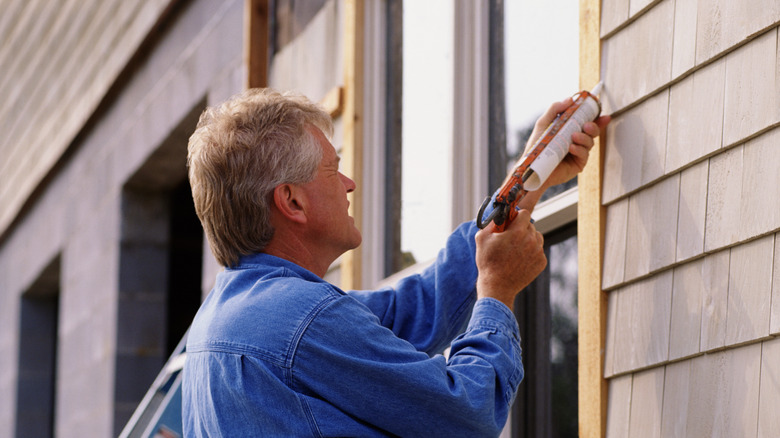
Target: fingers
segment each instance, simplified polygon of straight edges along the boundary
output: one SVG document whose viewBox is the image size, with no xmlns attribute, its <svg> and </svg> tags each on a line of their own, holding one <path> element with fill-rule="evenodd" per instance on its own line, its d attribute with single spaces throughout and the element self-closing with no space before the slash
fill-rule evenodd
<svg viewBox="0 0 780 438">
<path fill-rule="evenodd" d="M 572 144 L 577 145 L 583 147 L 587 149 L 591 149 L 595 143 L 594 141 L 594 137 L 584 132 L 577 132 L 572 135 Z"/>
<path fill-rule="evenodd" d="M 546 129 L 553 121 L 558 114 L 564 111 L 574 103 L 571 97 L 570 97 L 559 102 L 555 102 L 550 105 L 546 111 L 537 121 L 535 125 L 535 129 Z M 607 126 L 611 120 L 611 116 L 607 115 L 599 116 L 594 122 L 587 122 L 583 127 L 583 132 L 590 136 L 592 138 L 598 137 L 600 134 Z"/>
<path fill-rule="evenodd" d="M 532 133 L 525 146 L 524 155 L 530 150 L 543 133 L 552 123 L 555 119 L 557 115 L 563 112 L 574 103 L 572 97 L 569 97 L 561 101 L 552 103 L 545 112 L 536 122 Z"/>
<path fill-rule="evenodd" d="M 522 218 L 518 225 L 521 236 L 519 245 L 522 249 L 524 257 L 524 268 L 528 270 L 529 282 L 535 278 L 543 271 L 547 264 L 547 259 L 544 250 L 544 236 L 538 231 L 530 220 L 530 213 L 526 210 L 521 210 L 518 215 L 518 219 L 522 213 Z"/>
<path fill-rule="evenodd" d="M 570 96 L 562 101 L 552 103 L 548 108 L 544 114 L 538 119 L 535 125 L 535 130 L 543 130 L 547 128 L 553 121 L 558 114 L 564 111 L 573 104 L 573 100 Z"/>
<path fill-rule="evenodd" d="M 530 226 L 531 215 L 529 211 L 525 209 L 520 209 L 516 218 L 515 219 L 516 222 L 523 223 L 523 224 L 528 223 Z"/>
<path fill-rule="evenodd" d="M 611 116 L 607 115 L 603 115 L 605 116 L 600 116 L 595 122 L 599 128 L 602 133 L 604 131 L 611 120 Z"/>
<path fill-rule="evenodd" d="M 518 214 L 514 220 L 508 227 L 519 227 L 531 225 L 531 216 L 528 210 L 522 209 L 518 211 Z M 488 236 L 496 232 L 497 225 L 493 221 L 489 221 L 485 227 L 477 232 L 477 238 L 487 238 L 482 236 Z"/>
<path fill-rule="evenodd" d="M 593 122 L 588 122 L 583 125 L 582 132 L 580 132 L 584 134 L 592 139 L 599 136 L 601 132 L 601 130 L 597 123 Z"/>
<path fill-rule="evenodd" d="M 588 122 L 584 124 L 581 132 L 578 132 L 572 135 L 572 144 L 569 151 L 571 154 L 581 159 L 587 160 L 589 150 L 593 147 L 595 143 L 594 139 L 602 133 L 611 120 L 611 116 L 601 116 L 593 122 Z"/>
<path fill-rule="evenodd" d="M 594 139 L 603 134 L 611 120 L 611 116 L 606 115 L 598 117 L 595 121 L 586 123 L 582 127 L 582 131 L 572 134 L 568 153 L 547 180 L 548 187 L 569 181 L 585 168 L 588 161 L 590 151 L 595 145 Z M 555 118 L 557 114 L 566 110 L 572 103 L 572 99 L 568 98 L 562 101 L 553 103 L 543 115 L 537 121 L 533 132 L 527 143 L 523 157 L 525 156 L 549 125 Z"/>
<path fill-rule="evenodd" d="M 526 210 L 520 210 L 514 220 L 503 233 L 492 233 L 496 226 L 491 224 L 484 229 L 477 233 L 476 263 L 478 271 L 477 288 L 477 294 L 478 298 L 488 297 L 497 299 L 511 308 L 515 295 L 529 284 L 543 271 L 547 264 L 543 246 L 543 236 L 535 228 L 531 222 L 530 212 Z"/>
<path fill-rule="evenodd" d="M 543 235 L 537 231 L 531 220 L 531 215 L 529 211 L 524 209 L 521 209 L 518 214 L 513 223 L 509 225 L 509 229 L 526 234 L 530 242 L 535 242 L 541 250 L 544 240 Z"/>
<path fill-rule="evenodd" d="M 487 240 L 495 231 L 496 226 L 494 222 L 490 221 L 484 228 L 479 230 L 475 236 L 475 241 L 477 242 L 478 246 Z"/>
<path fill-rule="evenodd" d="M 611 116 L 607 115 L 598 117 L 594 122 L 588 122 L 583 125 L 583 132 L 592 138 L 598 137 L 604 131 L 611 120 Z"/>
</svg>

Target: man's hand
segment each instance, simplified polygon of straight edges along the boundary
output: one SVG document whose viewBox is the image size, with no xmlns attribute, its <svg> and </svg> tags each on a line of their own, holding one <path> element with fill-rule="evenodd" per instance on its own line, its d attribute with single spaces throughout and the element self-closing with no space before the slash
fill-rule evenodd
<svg viewBox="0 0 780 438">
<path fill-rule="evenodd" d="M 583 170 L 588 160 L 589 153 L 594 144 L 594 140 L 604 130 L 611 119 L 610 116 L 601 116 L 594 121 L 583 124 L 583 131 L 572 135 L 572 143 L 569 148 L 569 153 L 552 173 L 545 183 L 544 188 L 564 183 L 570 180 Z M 530 150 L 558 114 L 566 110 L 573 102 L 571 97 L 559 102 L 553 103 L 535 124 L 534 129 L 527 143 L 523 157 Z"/>
<path fill-rule="evenodd" d="M 489 297 L 494 298 L 502 302 L 512 310 L 515 296 L 518 292 L 532 282 L 546 268 L 547 260 L 543 250 L 543 237 L 530 222 L 530 213 L 526 210 L 521 210 L 516 218 L 503 233 L 494 233 L 495 224 L 491 222 L 485 229 L 479 231 L 476 236 L 476 264 L 478 269 L 477 290 L 477 299 Z"/>
</svg>

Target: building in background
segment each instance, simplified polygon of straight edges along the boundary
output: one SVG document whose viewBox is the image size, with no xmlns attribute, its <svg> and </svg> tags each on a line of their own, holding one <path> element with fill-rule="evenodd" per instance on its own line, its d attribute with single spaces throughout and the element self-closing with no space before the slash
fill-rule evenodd
<svg viewBox="0 0 780 438">
<path fill-rule="evenodd" d="M 186 144 L 202 110 L 252 85 L 296 90 L 323 104 L 337 122 L 333 142 L 342 155 L 342 170 L 359 184 L 350 206 L 365 239 L 360 249 L 344 255 L 329 271 L 327 279 L 346 288 L 370 288 L 423 267 L 456 224 L 473 218 L 483 198 L 500 184 L 533 120 L 551 101 L 604 80 L 603 109 L 615 118 L 583 176 L 550 196 L 533 213 L 546 243 L 551 266 L 517 301 L 516 312 L 522 329 L 526 375 L 504 436 L 773 436 L 780 432 L 780 420 L 773 412 L 780 400 L 780 181 L 780 46 L 780 8 L 775 0 L 557 0 L 532 9 L 518 8 L 519 0 L 297 0 L 181 0 L 56 2 L 5 0 L 0 18 L 0 251 L 0 436 L 116 436 L 124 427 L 181 338 L 219 268 L 210 254 L 192 206 L 186 175 Z M 524 76 L 540 69 L 550 74 Z"/>
</svg>

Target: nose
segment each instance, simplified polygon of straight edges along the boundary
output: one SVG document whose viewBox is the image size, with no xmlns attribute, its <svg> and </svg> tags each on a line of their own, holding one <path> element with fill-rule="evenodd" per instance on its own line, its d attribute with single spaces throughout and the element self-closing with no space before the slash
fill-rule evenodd
<svg viewBox="0 0 780 438">
<path fill-rule="evenodd" d="M 347 191 L 347 193 L 349 193 L 353 192 L 356 188 L 356 183 L 350 178 L 343 174 L 343 173 L 339 172 L 339 174 L 345 187 Z"/>
</svg>

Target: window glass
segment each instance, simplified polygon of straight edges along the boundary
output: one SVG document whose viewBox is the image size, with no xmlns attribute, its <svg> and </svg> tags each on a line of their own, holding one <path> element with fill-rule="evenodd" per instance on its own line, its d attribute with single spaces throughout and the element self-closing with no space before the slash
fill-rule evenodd
<svg viewBox="0 0 780 438">
<path fill-rule="evenodd" d="M 39 277 L 21 297 L 19 320 L 18 378 L 16 382 L 16 424 L 17 436 L 55 436 L 55 406 L 57 399 L 57 353 L 59 346 L 59 322 L 61 270 L 61 261 L 59 255 L 43 270 Z"/>
<path fill-rule="evenodd" d="M 514 309 L 521 332 L 525 373 L 512 409 L 511 429 L 513 437 L 576 437 L 578 432 L 578 350 L 577 264 L 576 222 L 545 235 L 545 253 L 548 259 L 548 266 L 532 283 L 517 296 Z"/>
<path fill-rule="evenodd" d="M 453 45 L 453 5 L 451 0 L 410 0 L 403 3 L 403 73 L 402 158 L 401 249 L 403 256 L 403 267 L 433 259 L 451 231 L 451 189 L 452 109 L 453 77 L 452 73 Z"/>
<path fill-rule="evenodd" d="M 550 361 L 552 381 L 551 387 L 552 413 L 552 437 L 576 437 L 578 433 L 578 355 L 578 317 L 577 294 L 578 289 L 577 240 L 576 235 L 550 246 L 549 253 L 551 330 Z"/>
<path fill-rule="evenodd" d="M 535 122 L 553 102 L 562 100 L 578 91 L 579 73 L 579 0 L 550 0 L 543 2 L 521 1 L 504 1 L 505 92 L 507 153 L 507 168 L 511 169 L 522 153 Z M 544 200 L 577 184 L 575 179 L 567 185 L 553 188 L 545 193 Z"/>
<path fill-rule="evenodd" d="M 548 259 L 548 267 L 528 288 L 519 294 L 514 306 L 523 338 L 523 359 L 527 378 L 521 385 L 512 413 L 512 437 L 576 437 L 578 433 L 577 284 L 577 248 L 576 223 L 571 223 L 545 235 L 545 249 Z M 535 122 L 552 103 L 563 99 L 579 91 L 579 2 L 575 0 L 550 0 L 545 2 L 504 1 L 502 21 L 493 21 L 491 25 L 503 24 L 503 102 L 491 102 L 491 106 L 503 105 L 506 126 L 490 128 L 506 133 L 506 143 L 490 147 L 505 147 L 506 155 L 505 171 L 512 169 L 522 154 Z M 549 189 L 543 197 L 543 201 L 576 185 L 575 179 L 567 184 Z"/>
</svg>

